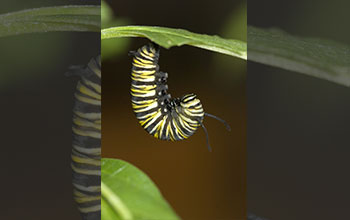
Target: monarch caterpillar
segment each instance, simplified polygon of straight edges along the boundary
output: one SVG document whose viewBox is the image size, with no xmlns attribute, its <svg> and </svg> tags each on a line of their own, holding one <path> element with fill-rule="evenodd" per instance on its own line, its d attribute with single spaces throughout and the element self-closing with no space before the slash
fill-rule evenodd
<svg viewBox="0 0 350 220">
<path fill-rule="evenodd" d="M 100 186 L 101 182 L 101 164 L 100 160 L 101 156 L 101 73 L 101 64 L 100 55 L 96 58 L 92 58 L 86 67 L 76 66 L 70 67 L 69 75 L 79 75 L 80 79 L 77 84 L 75 95 L 75 101 L 73 109 L 73 138 L 71 158 L 72 158 L 71 166 L 73 171 L 73 195 L 83 220 L 101 220 L 101 190 Z"/>
<path fill-rule="evenodd" d="M 158 59 L 159 61 L 159 46 L 153 43 L 150 43 L 129 54 L 134 56 L 132 64 L 131 83 L 131 100 L 133 110 L 142 127 L 151 135 L 158 139 L 175 141 L 185 139 L 194 134 L 198 127 L 202 127 L 206 135 L 206 141 L 208 149 L 210 152 L 209 138 L 207 130 L 203 124 L 204 116 L 215 118 L 224 124 L 229 131 L 230 129 L 229 125 L 222 119 L 216 116 L 204 112 L 201 102 L 193 93 L 184 95 L 180 98 L 171 98 L 171 95 L 167 92 L 168 86 L 166 85 L 168 74 L 159 70 Z"/>
</svg>

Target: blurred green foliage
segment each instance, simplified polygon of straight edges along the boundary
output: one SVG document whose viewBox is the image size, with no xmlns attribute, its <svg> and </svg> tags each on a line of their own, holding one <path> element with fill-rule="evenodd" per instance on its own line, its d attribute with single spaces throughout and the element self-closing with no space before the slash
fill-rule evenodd
<svg viewBox="0 0 350 220">
<path fill-rule="evenodd" d="M 129 45 L 130 41 L 130 39 L 126 38 L 120 38 L 118 39 L 110 39 L 102 41 L 101 42 L 101 51 L 102 57 L 101 55 L 102 60 L 112 59 L 122 54 L 125 55 L 127 54 L 127 49 Z M 126 19 L 120 18 L 116 18 L 114 17 L 114 13 L 107 3 L 103 0 L 101 3 L 101 16 L 102 28 L 116 27 L 126 25 L 130 22 Z"/>
<path fill-rule="evenodd" d="M 0 84 L 0 88 L 8 87 L 16 83 L 25 82 L 27 83 L 29 79 L 33 81 L 37 80 L 40 77 L 50 77 L 51 74 L 54 73 L 53 68 L 57 67 L 60 63 L 64 62 L 65 55 L 70 48 L 69 42 L 70 36 L 63 34 L 55 34 L 51 33 L 45 35 L 39 34 L 18 36 L 14 37 L 0 38 L 0 45 L 1 49 L 0 56 L 1 61 Z M 63 68 L 61 72 L 64 72 Z"/>
<path fill-rule="evenodd" d="M 113 12 L 112 10 L 109 6 L 105 1 L 101 1 L 101 20 L 102 26 L 106 24 L 112 20 L 114 15 L 113 16 Z"/>
<path fill-rule="evenodd" d="M 213 60 L 213 64 L 210 72 L 212 77 L 217 77 L 221 78 L 220 82 L 227 85 L 232 84 L 232 82 L 240 83 L 243 80 L 245 80 L 247 63 L 245 61 L 237 59 L 230 59 L 229 57 L 223 56 L 219 54 L 215 54 Z M 221 35 L 226 38 L 232 38 L 241 40 L 247 42 L 247 3 L 245 2 L 239 7 L 235 8 L 228 17 L 226 21 L 223 25 L 220 34 Z M 236 74 L 232 74 L 233 71 Z"/>
<path fill-rule="evenodd" d="M 72 49 L 71 43 L 75 36 L 68 33 L 53 33 L 38 34 L 38 33 L 15 36 L 0 37 L 0 57 L 1 61 L 0 82 L 0 88 L 9 87 L 16 83 L 31 83 L 42 77 L 48 77 L 55 72 L 60 65 L 69 65 L 66 63 L 67 57 L 67 52 Z M 0 16 L 0 36 L 33 32 L 42 32 L 63 30 L 86 31 L 92 26 L 99 31 L 100 21 L 99 15 L 100 11 L 99 6 L 93 7 L 52 7 L 36 9 L 32 10 L 30 9 L 23 11 L 27 8 L 34 8 L 48 6 L 46 1 L 38 1 L 34 2 L 24 1 L 9 1 L 2 5 L 0 12 L 4 14 Z M 56 4 L 73 3 L 77 1 L 53 1 L 49 3 L 54 5 Z M 62 74 L 67 69 L 62 67 Z"/>
</svg>

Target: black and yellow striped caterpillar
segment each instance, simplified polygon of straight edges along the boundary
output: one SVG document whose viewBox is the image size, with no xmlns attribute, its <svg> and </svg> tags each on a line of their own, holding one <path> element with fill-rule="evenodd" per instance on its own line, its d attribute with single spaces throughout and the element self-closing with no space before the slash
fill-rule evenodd
<svg viewBox="0 0 350 220">
<path fill-rule="evenodd" d="M 185 139 L 191 136 L 201 126 L 205 132 L 208 149 L 211 151 L 209 140 L 208 133 L 203 123 L 204 116 L 212 117 L 224 123 L 228 130 L 230 130 L 229 125 L 223 120 L 213 115 L 204 112 L 202 105 L 200 101 L 195 94 L 187 94 L 180 98 L 171 98 L 167 91 L 168 87 L 166 84 L 168 74 L 159 70 L 158 59 L 159 61 L 159 46 L 153 43 L 149 43 L 136 51 L 131 51 L 130 54 L 134 56 L 132 66 L 131 81 L 131 95 L 132 107 L 141 126 L 151 135 L 158 139 L 175 141 Z"/>
<path fill-rule="evenodd" d="M 96 58 L 92 58 L 86 67 L 76 66 L 70 67 L 69 75 L 77 75 L 81 77 L 77 85 L 75 95 L 75 101 L 73 111 L 73 140 L 71 157 L 72 161 L 71 165 L 73 172 L 73 192 L 74 198 L 77 204 L 83 220 L 101 220 L 101 190 L 100 186 L 101 182 L 101 101 L 101 64 L 100 55 Z"/>
</svg>

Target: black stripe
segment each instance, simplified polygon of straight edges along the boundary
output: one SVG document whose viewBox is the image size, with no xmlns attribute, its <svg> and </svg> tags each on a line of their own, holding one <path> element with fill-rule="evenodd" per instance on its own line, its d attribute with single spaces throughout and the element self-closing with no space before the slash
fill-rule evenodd
<svg viewBox="0 0 350 220">
<path fill-rule="evenodd" d="M 96 146 L 100 146 L 101 142 L 101 140 L 96 138 L 89 137 L 77 135 L 75 133 L 73 141 L 73 145 L 75 145 L 86 148 L 96 148 Z"/>
<path fill-rule="evenodd" d="M 161 121 L 164 120 L 164 116 L 162 113 L 161 116 L 156 119 L 151 125 L 148 125 L 150 126 L 146 128 L 146 131 L 152 135 L 153 135 L 157 132 L 157 128 L 154 132 L 151 132 L 154 127 Z"/>
<path fill-rule="evenodd" d="M 141 112 L 135 113 L 137 118 L 144 116 L 151 113 L 156 112 L 158 111 L 159 107 L 155 107 L 157 108 L 153 108 L 149 110 Z M 143 120 L 145 120 L 144 118 Z"/>
<path fill-rule="evenodd" d="M 87 220 L 100 220 L 101 218 L 101 211 L 96 211 L 98 212 L 91 212 L 88 214 L 82 214 L 82 219 Z"/>
</svg>

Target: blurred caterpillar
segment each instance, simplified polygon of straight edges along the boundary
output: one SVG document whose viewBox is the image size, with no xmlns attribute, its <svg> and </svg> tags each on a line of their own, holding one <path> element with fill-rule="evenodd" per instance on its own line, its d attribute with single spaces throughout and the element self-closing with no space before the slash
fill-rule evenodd
<svg viewBox="0 0 350 220">
<path fill-rule="evenodd" d="M 158 59 L 159 61 L 159 46 L 153 43 L 149 43 L 136 51 L 131 51 L 130 54 L 134 56 L 132 66 L 131 81 L 131 98 L 133 110 L 142 127 L 151 135 L 158 139 L 175 141 L 185 139 L 191 136 L 201 125 L 206 135 L 206 140 L 209 152 L 210 149 L 208 133 L 203 123 L 204 116 L 212 117 L 225 124 L 226 128 L 230 130 L 229 125 L 223 120 L 213 115 L 204 112 L 203 108 L 199 99 L 197 99 L 195 94 L 187 94 L 179 98 L 171 98 L 167 91 L 168 87 L 166 84 L 168 74 L 159 70 Z"/>
<path fill-rule="evenodd" d="M 77 75 L 81 77 L 77 85 L 75 95 L 75 101 L 73 111 L 73 140 L 71 157 L 72 161 L 71 165 L 73 172 L 73 195 L 83 220 L 101 220 L 101 190 L 100 186 L 101 182 L 101 101 L 101 64 L 100 55 L 96 58 L 92 58 L 86 67 L 78 66 L 74 66 L 70 68 L 69 75 Z"/>
</svg>

